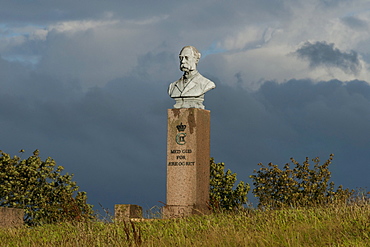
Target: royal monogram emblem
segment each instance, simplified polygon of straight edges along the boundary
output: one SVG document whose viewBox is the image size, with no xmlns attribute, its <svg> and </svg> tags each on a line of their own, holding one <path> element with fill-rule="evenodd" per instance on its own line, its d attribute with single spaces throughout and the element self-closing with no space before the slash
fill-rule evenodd
<svg viewBox="0 0 370 247">
<path fill-rule="evenodd" d="M 183 125 L 181 121 L 180 125 L 177 125 L 176 127 L 179 132 L 183 132 L 186 128 L 186 125 Z"/>
<path fill-rule="evenodd" d="M 176 143 L 180 145 L 184 145 L 186 143 L 185 139 L 186 135 L 187 134 L 182 132 L 185 131 L 186 127 L 186 125 L 183 125 L 181 121 L 180 125 L 177 125 L 176 127 L 179 132 L 181 132 L 176 135 Z"/>
<path fill-rule="evenodd" d="M 180 145 L 184 145 L 186 143 L 185 139 L 186 135 L 186 133 L 178 133 L 176 137 L 176 143 Z"/>
</svg>

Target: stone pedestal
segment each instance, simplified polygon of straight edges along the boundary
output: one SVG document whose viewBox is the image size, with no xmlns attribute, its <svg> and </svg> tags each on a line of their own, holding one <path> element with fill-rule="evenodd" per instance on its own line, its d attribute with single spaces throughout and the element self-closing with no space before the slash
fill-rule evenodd
<svg viewBox="0 0 370 247">
<path fill-rule="evenodd" d="M 194 214 L 208 214 L 209 210 L 208 206 L 209 200 L 210 166 L 210 111 L 196 108 L 183 108 L 179 109 L 168 109 L 168 116 L 167 154 L 167 201 L 166 205 L 163 209 L 163 217 L 168 218 L 185 217 Z"/>
<path fill-rule="evenodd" d="M 115 222 L 120 222 L 127 221 L 134 218 L 142 218 L 142 207 L 138 206 L 139 205 L 125 204 L 116 204 L 115 207 Z"/>
<path fill-rule="evenodd" d="M 22 209 L 12 208 L 0 207 L 0 227 L 18 227 L 23 225 L 24 223 L 24 219 L 23 221 L 24 215 L 24 210 Z"/>
</svg>

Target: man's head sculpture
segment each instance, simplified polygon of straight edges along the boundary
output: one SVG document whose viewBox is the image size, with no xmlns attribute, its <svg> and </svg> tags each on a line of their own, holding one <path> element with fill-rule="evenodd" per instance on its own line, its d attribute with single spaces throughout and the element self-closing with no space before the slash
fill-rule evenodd
<svg viewBox="0 0 370 247">
<path fill-rule="evenodd" d="M 204 109 L 203 100 L 204 102 L 204 94 L 211 89 L 215 88 L 215 84 L 211 81 L 201 75 L 197 70 L 197 65 L 200 59 L 201 55 L 199 51 L 195 47 L 191 46 L 186 46 L 181 49 L 179 56 L 180 62 L 180 70 L 184 72 L 183 76 L 178 80 L 170 84 L 168 91 L 169 95 L 176 100 L 176 105 L 175 103 L 174 108 L 197 108 Z"/>
<path fill-rule="evenodd" d="M 185 72 L 185 71 L 189 72 L 189 70 L 196 70 L 196 67 L 200 59 L 201 55 L 201 54 L 195 47 L 191 46 L 185 46 L 180 52 L 179 56 L 180 62 L 180 70 Z"/>
</svg>

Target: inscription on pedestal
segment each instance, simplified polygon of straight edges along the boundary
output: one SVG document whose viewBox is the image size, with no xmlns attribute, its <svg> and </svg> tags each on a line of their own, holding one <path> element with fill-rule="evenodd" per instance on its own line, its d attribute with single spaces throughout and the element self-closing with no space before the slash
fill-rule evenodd
<svg viewBox="0 0 370 247">
<path fill-rule="evenodd" d="M 188 159 L 186 154 L 191 154 L 193 150 L 189 149 L 182 149 L 184 150 L 177 149 L 170 151 L 171 155 L 173 155 L 172 159 L 180 160 L 178 161 L 172 162 L 168 162 L 168 166 L 193 166 L 195 165 L 195 161 L 187 161 L 187 159 Z"/>
<path fill-rule="evenodd" d="M 195 161 L 188 161 L 189 159 L 190 158 L 186 155 L 192 153 L 192 149 L 171 149 L 169 155 L 168 160 L 177 160 L 168 162 L 168 166 L 193 166 L 195 165 Z M 174 128 L 176 128 L 179 133 L 177 134 L 175 138 L 176 144 L 180 145 L 181 146 L 186 144 L 186 142 L 185 138 L 188 134 L 184 132 L 186 129 L 186 124 L 185 126 L 182 122 L 178 125 L 174 126 Z"/>
</svg>

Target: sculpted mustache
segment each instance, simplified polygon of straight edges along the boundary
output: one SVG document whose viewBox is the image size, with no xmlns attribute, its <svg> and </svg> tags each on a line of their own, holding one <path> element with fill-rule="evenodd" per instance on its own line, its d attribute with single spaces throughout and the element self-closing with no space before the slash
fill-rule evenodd
<svg viewBox="0 0 370 247">
<path fill-rule="evenodd" d="M 194 68 L 192 66 L 184 64 L 181 64 L 180 67 L 181 69 L 185 69 L 183 68 L 190 70 L 194 70 Z"/>
</svg>

